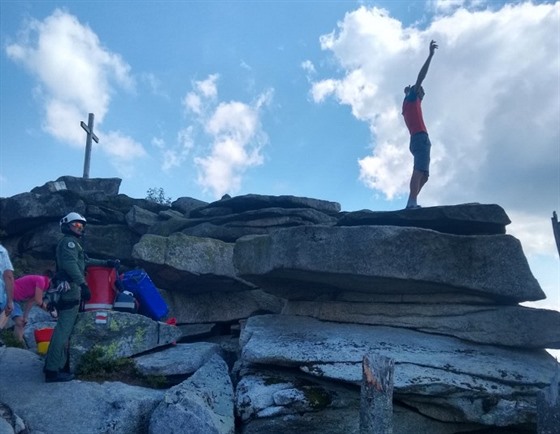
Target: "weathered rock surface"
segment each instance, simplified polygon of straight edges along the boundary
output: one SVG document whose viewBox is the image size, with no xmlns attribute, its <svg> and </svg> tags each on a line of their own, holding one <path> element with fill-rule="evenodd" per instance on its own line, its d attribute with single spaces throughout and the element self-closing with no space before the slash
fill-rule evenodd
<svg viewBox="0 0 560 434">
<path fill-rule="evenodd" d="M 318 302 L 288 301 L 282 314 L 308 316 L 322 320 L 338 322 L 402 327 L 424 332 L 452 336 L 477 343 L 527 348 L 560 348 L 560 312 L 556 311 L 515 306 L 498 306 L 455 304 L 430 304 L 427 296 L 425 304 L 387 303 Z"/>
<path fill-rule="evenodd" d="M 54 434 L 67 433 L 96 434 L 100 433 L 123 434 L 135 434 L 145 431 L 150 415 L 164 396 L 164 391 L 132 386 L 118 382 L 100 384 L 92 382 L 73 381 L 66 383 L 45 383 L 43 375 L 43 359 L 30 351 L 14 348 L 0 347 L 0 399 L 10 407 L 25 423 L 30 433 Z"/>
<path fill-rule="evenodd" d="M 187 433 L 234 434 L 233 386 L 230 379 L 227 365 L 219 356 L 215 355 L 190 378 L 179 385 L 175 386 L 167 391 L 163 399 L 153 413 L 150 421 L 149 434 Z"/>
<path fill-rule="evenodd" d="M 214 323 L 218 322 L 227 323 L 238 321 L 259 313 L 280 313 L 284 306 L 284 300 L 258 289 L 253 290 L 224 293 L 220 291 L 210 291 L 192 294 L 188 292 L 178 291 L 166 291 L 164 296 L 177 321 L 182 324 Z"/>
<path fill-rule="evenodd" d="M 307 208 L 314 209 L 323 213 L 333 215 L 339 213 L 341 209 L 339 203 L 309 198 L 288 195 L 276 196 L 250 194 L 224 199 L 212 203 L 204 207 L 196 209 L 191 213 L 191 217 L 203 217 L 241 213 L 246 211 L 263 209 L 268 208 L 283 208 L 287 209 L 300 208 Z"/>
<path fill-rule="evenodd" d="M 217 355 L 223 358 L 223 352 L 220 346 L 216 344 L 205 342 L 199 342 L 187 344 L 178 344 L 162 351 L 139 356 L 134 358 L 137 367 L 142 374 L 147 375 L 181 376 L 193 374 L 210 359 L 213 355 Z"/>
<path fill-rule="evenodd" d="M 122 181 L 120 178 L 88 178 L 68 176 L 63 176 L 54 181 L 50 181 L 40 187 L 36 187 L 30 191 L 33 193 L 44 194 L 53 193 L 63 191 L 75 191 L 84 194 L 89 194 L 102 193 L 106 195 L 117 195 Z"/>
<path fill-rule="evenodd" d="M 181 336 L 180 330 L 176 327 L 160 322 L 154 321 L 145 316 L 141 315 L 115 311 L 106 311 L 107 319 L 105 323 L 99 323 L 96 319 L 97 311 L 79 313 L 72 335 L 70 345 L 70 368 L 74 370 L 85 353 L 94 348 L 99 348 L 109 358 L 129 357 L 150 350 L 176 342 Z"/>
<path fill-rule="evenodd" d="M 213 286 L 216 290 L 245 291 L 253 287 L 237 278 L 233 264 L 233 244 L 223 242 L 216 239 L 192 237 L 179 233 L 167 237 L 145 234 L 138 243 L 134 246 L 132 254 L 146 270 L 156 285 L 167 288 L 171 287 L 178 288 L 184 292 L 199 292 L 207 290 L 208 286 Z"/>
<path fill-rule="evenodd" d="M 342 384 L 336 384 L 301 374 L 292 370 L 265 368 L 253 365 L 242 369 L 242 377 L 236 388 L 236 403 L 237 415 L 243 422 L 243 433 L 260 433 L 264 432 L 277 433 L 300 432 L 322 434 L 359 433 L 360 388 Z M 428 433 L 433 434 L 480 430 L 484 428 L 481 424 L 444 422 L 420 415 L 416 411 L 395 403 L 393 434 Z"/>
<path fill-rule="evenodd" d="M 339 219 L 337 225 L 342 226 L 361 226 L 365 225 L 378 226 L 392 226 L 415 227 L 435 230 L 439 232 L 462 235 L 506 234 L 505 227 L 512 222 L 503 209 L 497 205 L 469 204 L 459 204 L 461 205 L 429 207 L 417 209 L 412 213 L 407 210 L 387 211 L 378 211 L 364 210 L 348 213 Z"/>
<path fill-rule="evenodd" d="M 467 343 L 458 339 L 395 328 L 323 322 L 307 317 L 280 315 L 264 315 L 250 318 L 241 333 L 242 358 L 245 362 L 270 366 L 296 367 L 311 375 L 351 383 L 360 384 L 362 378 L 361 365 L 364 354 L 378 354 L 395 359 L 394 389 L 395 399 L 418 409 L 422 414 L 442 421 L 471 422 L 488 425 L 505 426 L 535 422 L 535 393 L 546 386 L 556 369 L 557 363 L 547 352 L 529 352 Z"/>
<path fill-rule="evenodd" d="M 535 433 L 535 396 L 548 386 L 556 363 L 542 348 L 558 348 L 558 312 L 517 306 L 520 301 L 541 299 L 545 296 L 531 273 L 518 241 L 504 232 L 510 220 L 499 205 L 469 204 L 384 212 L 368 211 L 342 212 L 338 203 L 292 196 L 244 195 L 209 203 L 182 197 L 168 205 L 118 194 L 120 180 L 63 178 L 32 191 L 0 200 L 0 233 L 20 276 L 53 268 L 60 218 L 71 210 L 84 214 L 88 221 L 85 248 L 90 258 L 120 258 L 123 270 L 144 267 L 170 306 L 177 328 L 136 315 L 111 313 L 107 325 L 94 324 L 93 313 L 81 314 L 72 342 L 73 366 L 88 349 L 99 347 L 107 357 L 122 356 L 134 358 L 142 373 L 165 376 L 175 387 L 164 392 L 112 383 L 99 384 L 77 381 L 64 384 L 44 384 L 41 359 L 29 351 L 0 348 L 0 400 L 15 417 L 0 418 L 13 430 L 18 415 L 31 434 L 71 432 L 146 433 L 149 429 L 184 432 L 230 432 L 235 407 L 238 433 L 357 433 L 360 366 L 364 352 L 377 352 L 395 359 L 394 433 L 505 432 L 519 434 Z M 48 318 L 32 315 L 25 334 L 30 350 L 34 350 L 33 329 L 54 323 Z M 50 418 L 56 403 L 74 408 L 61 419 Z M 227 366 L 234 366 L 232 384 Z M 235 337 L 241 327 L 241 342 Z"/>
<path fill-rule="evenodd" d="M 279 296 L 290 299 L 294 288 L 303 288 L 310 291 L 312 296 L 320 292 L 322 287 L 336 287 L 342 290 L 381 293 L 427 293 L 456 292 L 484 294 L 509 303 L 544 299 L 545 295 L 531 272 L 518 240 L 508 235 L 478 236 L 461 236 L 444 234 L 431 230 L 390 226 L 372 227 L 334 227 L 314 226 L 279 230 L 269 235 L 245 237 L 237 241 L 234 252 L 234 261 L 238 274 L 244 279 L 250 281 Z"/>
</svg>

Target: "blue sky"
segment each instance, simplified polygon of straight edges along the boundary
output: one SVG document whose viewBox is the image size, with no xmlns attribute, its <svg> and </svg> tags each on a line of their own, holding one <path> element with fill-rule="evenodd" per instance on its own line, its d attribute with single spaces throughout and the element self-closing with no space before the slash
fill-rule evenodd
<svg viewBox="0 0 560 434">
<path fill-rule="evenodd" d="M 226 194 L 296 195 L 339 202 L 343 210 L 391 210 L 404 208 L 413 157 L 408 153 L 408 135 L 400 113 L 404 86 L 413 83 L 428 53 L 429 40 L 434 39 L 439 45 L 425 82 L 424 115 L 433 146 L 431 176 L 418 201 L 425 207 L 473 202 L 496 203 L 504 207 L 513 222 L 507 231 L 520 239 L 535 274 L 549 298 L 537 306 L 560 309 L 560 267 L 550 224 L 553 209 L 560 212 L 560 3 L 469 0 L 385 1 L 44 1 L 0 1 L 0 197 L 10 197 L 65 175 L 82 176 L 86 135 L 79 125 L 93 111 L 100 143 L 93 146 L 90 177 L 122 177 L 121 193 L 142 199 L 150 188 L 162 188 L 171 199 L 187 196 L 210 202 Z"/>
</svg>

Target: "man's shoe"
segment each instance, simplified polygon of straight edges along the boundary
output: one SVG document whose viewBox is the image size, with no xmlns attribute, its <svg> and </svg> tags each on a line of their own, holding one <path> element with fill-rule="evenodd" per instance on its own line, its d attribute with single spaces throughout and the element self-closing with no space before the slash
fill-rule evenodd
<svg viewBox="0 0 560 434">
<path fill-rule="evenodd" d="M 54 382 L 66 382 L 70 381 L 74 379 L 74 375 L 69 373 L 53 371 L 45 370 L 45 380 L 47 383 Z"/>
<path fill-rule="evenodd" d="M 406 209 L 418 209 L 422 207 L 419 205 L 410 205 L 405 208 Z"/>
</svg>

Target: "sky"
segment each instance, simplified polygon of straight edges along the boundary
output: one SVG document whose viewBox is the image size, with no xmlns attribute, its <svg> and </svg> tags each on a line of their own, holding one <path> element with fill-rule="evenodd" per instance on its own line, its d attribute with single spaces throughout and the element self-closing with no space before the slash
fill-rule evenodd
<svg viewBox="0 0 560 434">
<path fill-rule="evenodd" d="M 0 0 L 0 197 L 11 197 L 64 175 L 83 176 L 86 134 L 79 123 L 95 115 L 94 131 L 100 143 L 93 143 L 89 175 L 93 178 L 122 178 L 120 192 L 134 198 L 146 198 L 149 189 L 162 189 L 166 198 L 191 197 L 211 203 L 226 194 L 292 195 L 339 202 L 343 211 L 404 209 L 413 161 L 408 149 L 409 137 L 401 113 L 404 86 L 415 82 L 433 39 L 439 44 L 422 87 L 427 91 L 422 106 L 432 145 L 431 177 L 418 198 L 423 207 L 477 202 L 502 206 L 512 221 L 506 232 L 518 238 L 547 299 L 530 306 L 560 310 L 560 264 L 551 226 L 552 211 L 560 212 L 560 2 L 544 1 L 429 0 L 413 1 L 278 0 L 131 1 L 109 0 L 52 1 Z"/>
</svg>

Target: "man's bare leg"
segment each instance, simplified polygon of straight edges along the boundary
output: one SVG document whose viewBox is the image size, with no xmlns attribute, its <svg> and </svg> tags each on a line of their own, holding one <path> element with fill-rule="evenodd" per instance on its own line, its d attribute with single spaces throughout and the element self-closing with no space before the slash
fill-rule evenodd
<svg viewBox="0 0 560 434">
<path fill-rule="evenodd" d="M 410 192 L 406 207 L 411 208 L 418 207 L 417 200 L 418 195 L 428 179 L 428 175 L 427 172 L 422 171 L 414 169 L 411 177 L 410 184 Z"/>
</svg>

